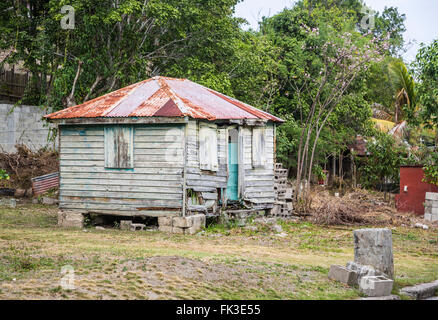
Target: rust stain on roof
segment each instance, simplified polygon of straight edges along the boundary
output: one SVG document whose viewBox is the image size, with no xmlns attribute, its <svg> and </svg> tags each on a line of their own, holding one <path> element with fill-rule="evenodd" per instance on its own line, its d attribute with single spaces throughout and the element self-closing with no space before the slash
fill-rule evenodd
<svg viewBox="0 0 438 320">
<path fill-rule="evenodd" d="M 187 116 L 192 118 L 212 120 L 229 119 L 260 119 L 278 122 L 284 122 L 283 120 L 263 111 L 186 79 L 178 79 L 163 77 L 154 77 L 107 94 L 79 105 L 62 110 L 45 116 L 45 118 L 52 120 L 56 119 L 118 117 L 150 117 L 154 116 L 171 117 L 182 117 Z"/>
</svg>

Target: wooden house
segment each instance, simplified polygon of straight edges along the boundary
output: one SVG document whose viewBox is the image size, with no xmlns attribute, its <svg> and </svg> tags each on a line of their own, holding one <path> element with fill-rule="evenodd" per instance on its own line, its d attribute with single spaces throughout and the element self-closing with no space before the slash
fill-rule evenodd
<svg viewBox="0 0 438 320">
<path fill-rule="evenodd" d="M 155 77 L 118 90 L 82 104 L 47 115 L 46 119 L 58 125 L 60 149 L 60 186 L 59 207 L 63 210 L 124 216 L 187 216 L 196 213 L 217 213 L 219 208 L 233 201 L 240 201 L 253 208 L 271 209 L 275 201 L 274 184 L 275 146 L 276 126 L 283 120 L 215 91 L 185 79 Z"/>
</svg>

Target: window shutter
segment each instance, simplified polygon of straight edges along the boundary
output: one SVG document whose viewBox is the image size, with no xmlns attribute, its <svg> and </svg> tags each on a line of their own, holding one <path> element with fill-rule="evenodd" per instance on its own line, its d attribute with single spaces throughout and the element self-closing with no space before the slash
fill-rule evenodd
<svg viewBox="0 0 438 320">
<path fill-rule="evenodd" d="M 252 154 L 253 166 L 254 168 L 258 168 L 265 167 L 266 163 L 266 134 L 265 127 L 254 127 L 252 131 Z"/>
<path fill-rule="evenodd" d="M 105 126 L 105 168 L 119 168 L 124 169 L 129 168 L 133 168 L 133 126 L 124 126 L 118 125 L 116 126 Z"/>
<path fill-rule="evenodd" d="M 218 159 L 217 136 L 217 127 L 209 125 L 200 125 L 199 132 L 199 152 L 200 170 L 218 171 Z"/>
</svg>

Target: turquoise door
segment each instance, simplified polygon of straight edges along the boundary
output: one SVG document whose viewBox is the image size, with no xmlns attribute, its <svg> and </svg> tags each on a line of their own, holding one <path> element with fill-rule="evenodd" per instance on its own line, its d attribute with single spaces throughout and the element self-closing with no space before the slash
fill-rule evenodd
<svg viewBox="0 0 438 320">
<path fill-rule="evenodd" d="M 238 144 L 230 142 L 228 144 L 228 156 L 229 174 L 227 186 L 227 199 L 234 201 L 239 200 L 238 195 Z"/>
</svg>

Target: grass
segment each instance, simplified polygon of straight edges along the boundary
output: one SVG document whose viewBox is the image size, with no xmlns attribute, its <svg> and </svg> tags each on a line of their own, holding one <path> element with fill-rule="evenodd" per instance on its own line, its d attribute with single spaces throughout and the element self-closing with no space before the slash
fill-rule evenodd
<svg viewBox="0 0 438 320">
<path fill-rule="evenodd" d="M 361 296 L 358 290 L 327 279 L 328 270 L 331 264 L 344 264 L 353 259 L 352 227 L 323 227 L 306 222 L 280 222 L 286 237 L 278 237 L 265 225 L 255 225 L 251 228 L 215 225 L 194 236 L 173 235 L 156 232 L 130 232 L 113 229 L 101 231 L 90 228 L 84 230 L 62 229 L 56 227 L 57 208 L 39 205 L 22 205 L 14 209 L 0 208 L 0 298 L 5 299 L 355 299 Z M 394 255 L 396 275 L 394 293 L 404 286 L 438 279 L 438 231 L 397 227 L 393 229 Z M 74 290 L 63 290 L 60 285 L 62 277 L 61 268 L 67 264 L 74 268 Z"/>
</svg>

